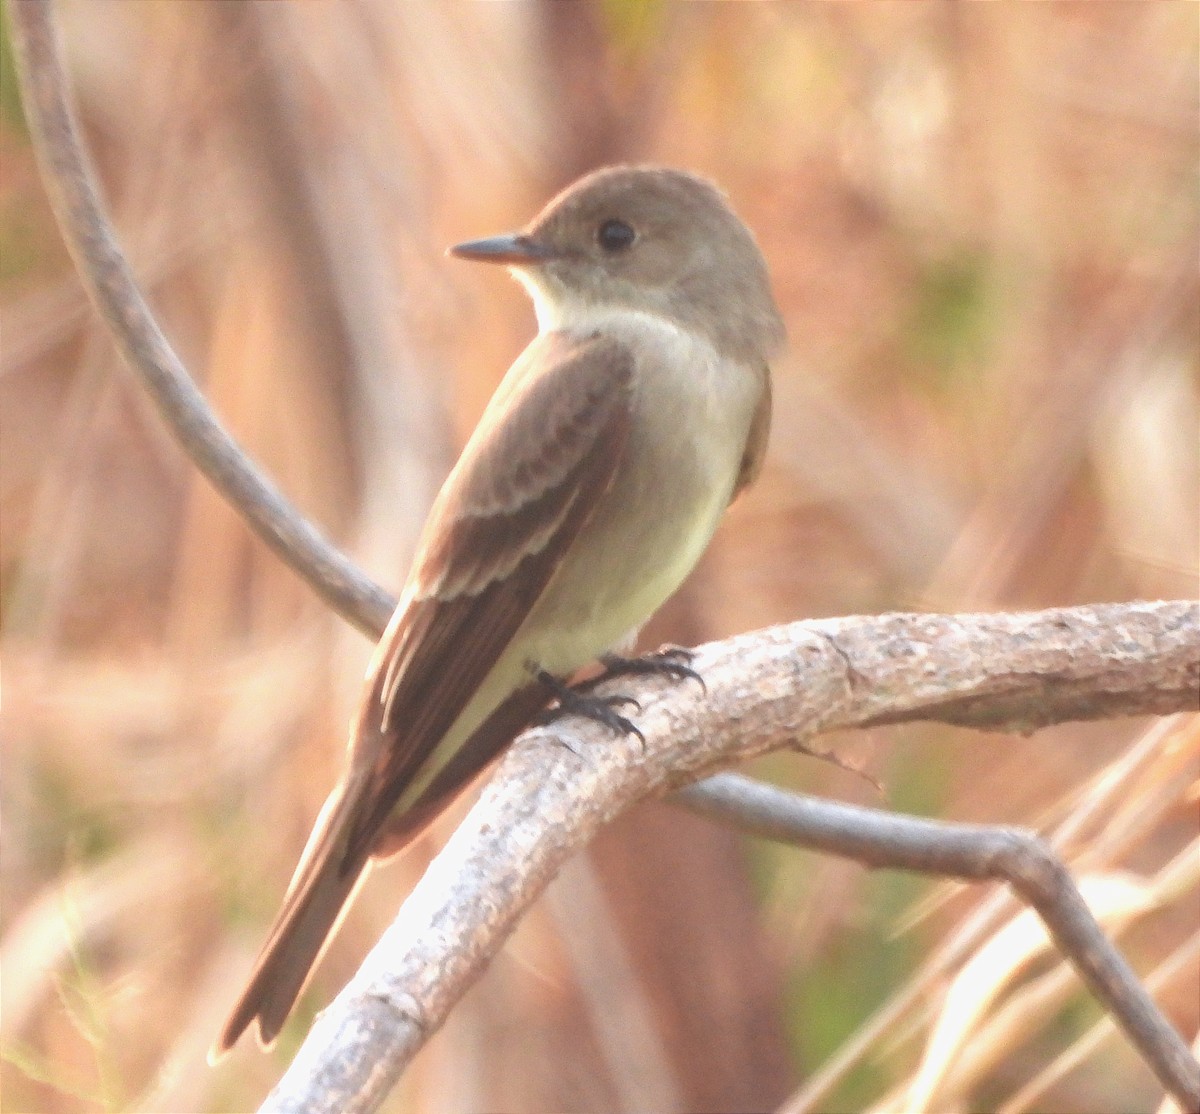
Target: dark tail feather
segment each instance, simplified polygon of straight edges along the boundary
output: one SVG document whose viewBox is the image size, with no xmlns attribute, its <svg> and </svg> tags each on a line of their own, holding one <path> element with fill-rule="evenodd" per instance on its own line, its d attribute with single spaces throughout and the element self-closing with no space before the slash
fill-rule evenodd
<svg viewBox="0 0 1200 1114">
<path fill-rule="evenodd" d="M 366 856 L 346 861 L 345 851 L 354 792 L 349 786 L 339 786 L 327 803 L 304 852 L 280 912 L 257 961 L 248 984 L 208 1055 L 213 1063 L 234 1045 L 244 1031 L 257 1021 L 259 1044 L 270 1048 L 304 988 L 365 870 Z"/>
<path fill-rule="evenodd" d="M 548 703 L 551 695 L 538 683 L 518 690 L 508 696 L 436 774 L 422 795 L 399 816 L 389 816 L 387 809 L 395 799 L 366 800 L 364 795 L 374 770 L 363 770 L 333 791 L 319 816 L 276 920 L 246 988 L 209 1054 L 210 1063 L 220 1058 L 257 1021 L 260 1044 L 268 1048 L 277 1037 L 372 858 L 387 858 L 404 848 Z"/>
</svg>

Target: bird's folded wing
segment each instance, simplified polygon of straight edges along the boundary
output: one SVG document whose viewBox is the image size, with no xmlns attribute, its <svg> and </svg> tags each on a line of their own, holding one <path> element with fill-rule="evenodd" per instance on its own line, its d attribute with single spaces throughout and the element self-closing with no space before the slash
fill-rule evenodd
<svg viewBox="0 0 1200 1114">
<path fill-rule="evenodd" d="M 419 776 L 425 782 L 437 774 L 425 765 L 536 603 L 563 557 L 610 486 L 624 452 L 630 426 L 633 358 L 626 346 L 608 337 L 549 333 L 536 340 L 509 373 L 435 503 L 423 533 L 402 608 L 377 649 L 370 678 L 370 696 L 360 718 L 352 763 L 372 765 L 346 857 L 370 845 L 406 788 Z M 490 760 L 496 747 L 481 748 L 475 772 Z"/>
</svg>

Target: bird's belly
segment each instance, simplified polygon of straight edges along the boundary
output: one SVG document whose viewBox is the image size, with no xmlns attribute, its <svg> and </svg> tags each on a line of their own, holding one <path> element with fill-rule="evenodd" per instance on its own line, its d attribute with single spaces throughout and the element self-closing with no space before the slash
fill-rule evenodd
<svg viewBox="0 0 1200 1114">
<path fill-rule="evenodd" d="M 660 467 L 640 467 L 636 475 L 621 477 L 581 534 L 527 621 L 528 648 L 539 667 L 558 675 L 568 674 L 611 648 L 644 623 L 681 584 L 706 548 L 729 499 L 733 467 L 713 467 L 714 461 L 697 461 L 687 454 Z M 630 506 L 653 507 L 653 513 L 629 514 Z"/>
<path fill-rule="evenodd" d="M 681 584 L 706 548 L 731 497 L 753 417 L 762 395 L 762 383 L 746 368 L 729 363 L 707 340 L 651 315 L 623 312 L 606 326 L 627 339 L 643 364 L 635 383 L 630 432 L 622 460 L 611 483 L 512 642 L 529 664 L 560 676 L 573 672 L 635 632 Z"/>
</svg>

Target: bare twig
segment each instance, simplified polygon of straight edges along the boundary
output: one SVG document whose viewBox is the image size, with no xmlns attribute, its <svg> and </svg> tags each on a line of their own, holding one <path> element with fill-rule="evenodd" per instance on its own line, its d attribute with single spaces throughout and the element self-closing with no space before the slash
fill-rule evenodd
<svg viewBox="0 0 1200 1114">
<path fill-rule="evenodd" d="M 722 797 L 738 802 L 743 827 L 748 815 L 759 815 L 763 836 L 851 858 L 865 864 L 975 881 L 998 880 L 1007 882 L 1038 913 L 1059 950 L 1155 1068 L 1160 1080 L 1194 1078 L 1188 1093 L 1200 1085 L 1200 1073 L 1134 973 L 1102 931 L 1061 860 L 1041 838 L 1022 828 L 963 824 L 924 820 L 812 798 L 801 798 L 731 773 L 706 779 L 706 792 L 690 802 L 688 788 L 675 796 L 699 814 L 722 816 L 713 801 Z"/>
<path fill-rule="evenodd" d="M 1034 613 L 967 616 L 894 615 L 799 623 L 704 646 L 695 660 L 708 685 L 707 698 L 691 686 L 638 688 L 646 746 L 584 726 L 531 731 L 511 749 L 479 801 L 423 878 L 357 976 L 321 1018 L 266 1106 L 270 1110 L 372 1110 L 416 1051 L 436 1029 L 568 856 L 632 801 L 678 787 L 721 766 L 822 732 L 873 723 L 932 719 L 1012 730 L 1071 718 L 1115 714 L 1121 706 L 1140 712 L 1193 707 L 1200 674 L 1200 615 L 1194 603 L 1108 605 Z M 975 878 L 1005 878 L 1039 910 L 1058 943 L 1170 1090 L 1193 1107 L 1200 1102 L 1200 1068 L 1101 932 L 1059 862 L 1034 836 L 1011 829 L 963 828 L 817 801 L 725 778 L 705 787 L 704 811 L 719 811 L 737 796 L 739 818 L 756 815 L 759 831 L 873 863 Z"/>
<path fill-rule="evenodd" d="M 270 1101 L 272 1109 L 373 1109 L 568 855 L 632 801 L 686 784 L 722 765 L 835 728 L 931 719 L 977 727 L 1026 730 L 1063 720 L 1179 710 L 1194 705 L 1200 658 L 1195 606 L 1178 603 L 1115 605 L 1027 615 L 895 616 L 792 625 L 713 645 L 700 656 L 711 699 L 681 688 L 648 708 L 639 723 L 648 738 L 645 753 L 585 729 L 571 739 L 586 761 L 552 742 L 567 739 L 561 731 L 535 731 L 514 747 L 494 782 L 413 894 L 359 976 L 323 1017 Z M 59 44 L 47 0 L 18 0 L 10 6 L 25 108 L 56 215 L 90 295 L 188 455 L 272 548 L 344 616 L 369 634 L 379 634 L 394 604 L 390 597 L 320 536 L 242 454 L 204 402 L 150 313 L 101 207 L 66 91 Z M 844 834 L 834 837 L 832 813 L 813 813 L 815 802 L 784 794 L 772 798 L 770 832 L 877 863 L 977 877 L 1004 877 L 1035 904 L 1096 994 L 1107 1003 L 1167 1087 L 1190 1106 L 1200 1104 L 1200 1070 L 1087 913 L 1059 863 L 1032 837 L 1003 828 L 972 832 L 860 810 L 837 814 Z M 727 782 L 690 788 L 688 803 L 752 828 L 765 822 L 751 792 Z"/>
<path fill-rule="evenodd" d="M 1011 910 L 1012 903 L 1007 892 L 996 891 L 978 905 L 920 964 L 896 991 L 842 1043 L 831 1057 L 805 1079 L 799 1089 L 779 1108 L 785 1114 L 811 1114 L 827 1107 L 831 1091 L 899 1019 L 923 1001 L 996 930 Z M 1185 716 L 1160 718 L 1144 735 L 1139 742 L 1096 775 L 1097 784 L 1065 819 L 1046 833 L 1052 849 L 1057 852 L 1077 840 L 1082 830 L 1100 813 L 1111 809 L 1113 798 L 1163 746 Z M 787 832 L 779 831 L 778 838 L 786 838 Z"/>
</svg>

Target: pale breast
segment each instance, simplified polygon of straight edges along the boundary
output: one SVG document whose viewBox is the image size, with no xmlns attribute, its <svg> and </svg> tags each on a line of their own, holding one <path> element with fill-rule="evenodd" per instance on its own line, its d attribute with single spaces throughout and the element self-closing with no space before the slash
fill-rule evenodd
<svg viewBox="0 0 1200 1114">
<path fill-rule="evenodd" d="M 607 494 L 574 544 L 525 624 L 530 646 L 542 667 L 557 673 L 570 672 L 616 644 L 630 630 L 641 626 L 687 577 L 708 544 L 733 491 L 754 410 L 763 387 L 754 371 L 723 359 L 707 341 L 653 315 L 627 312 L 607 317 L 600 327 L 612 330 L 638 353 L 633 426 L 624 460 Z"/>
</svg>

